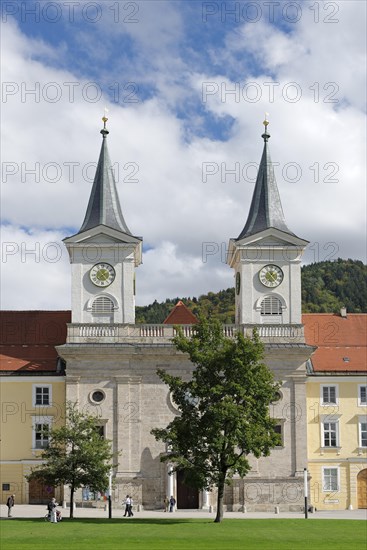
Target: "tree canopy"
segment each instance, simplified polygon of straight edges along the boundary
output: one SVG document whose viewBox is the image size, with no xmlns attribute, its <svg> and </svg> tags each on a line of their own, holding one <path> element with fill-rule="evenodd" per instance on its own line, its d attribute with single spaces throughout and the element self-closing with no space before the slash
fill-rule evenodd
<svg viewBox="0 0 367 550">
<path fill-rule="evenodd" d="M 263 362 L 263 345 L 255 331 L 252 338 L 246 338 L 239 332 L 233 339 L 225 338 L 220 321 L 201 318 L 199 324 L 193 327 L 193 338 L 185 338 L 179 326 L 173 341 L 177 349 L 187 354 L 195 367 L 191 379 L 186 381 L 178 376 L 174 376 L 161 369 L 157 371 L 159 376 L 168 386 L 179 413 L 166 428 L 151 430 L 156 439 L 165 442 L 169 450 L 161 460 L 173 462 L 175 471 L 183 469 L 186 483 L 196 488 L 209 490 L 216 486 L 218 493 L 216 522 L 221 522 L 223 515 L 223 500 L 225 484 L 230 484 L 235 473 L 244 477 L 251 468 L 247 457 L 251 453 L 257 457 L 268 455 L 273 447 L 279 444 L 279 436 L 274 429 L 276 421 L 270 417 L 269 406 L 277 397 L 279 384 L 274 381 L 272 373 Z"/>
<path fill-rule="evenodd" d="M 70 518 L 73 518 L 73 511 L 74 493 L 76 489 L 87 486 L 94 491 L 105 491 L 109 484 L 109 473 L 113 466 L 111 461 L 114 455 L 111 451 L 111 443 L 100 435 L 98 417 L 78 411 L 77 404 L 67 403 L 66 425 L 51 430 L 49 445 L 42 453 L 43 464 L 32 472 L 27 478 L 28 481 L 35 479 L 53 486 L 68 485 L 70 489 Z"/>
</svg>

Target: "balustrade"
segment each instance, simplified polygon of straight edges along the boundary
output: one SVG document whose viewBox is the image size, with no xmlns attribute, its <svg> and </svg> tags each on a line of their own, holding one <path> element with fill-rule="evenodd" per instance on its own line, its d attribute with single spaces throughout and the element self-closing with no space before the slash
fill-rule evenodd
<svg viewBox="0 0 367 550">
<path fill-rule="evenodd" d="M 139 340 L 154 343 L 171 340 L 176 333 L 174 325 L 158 324 L 141 324 L 137 325 L 121 324 L 95 323 L 85 324 L 72 323 L 68 325 L 68 332 L 67 343 L 85 343 L 89 342 L 114 343 L 121 343 L 128 340 L 133 342 Z M 233 338 L 239 329 L 245 336 L 251 336 L 253 329 L 257 328 L 260 338 L 266 343 L 287 342 L 304 342 L 304 336 L 303 325 L 273 325 L 223 325 L 223 332 L 226 337 Z M 181 325 L 182 331 L 185 337 L 192 337 L 195 325 Z"/>
</svg>

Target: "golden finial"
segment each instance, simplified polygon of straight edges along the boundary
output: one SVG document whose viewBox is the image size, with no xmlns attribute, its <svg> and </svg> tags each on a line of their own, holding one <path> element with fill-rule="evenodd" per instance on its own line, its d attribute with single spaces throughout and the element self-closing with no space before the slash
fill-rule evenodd
<svg viewBox="0 0 367 550">
<path fill-rule="evenodd" d="M 104 111 L 104 116 L 102 118 L 103 123 L 104 121 L 104 126 L 108 120 L 108 119 L 107 115 L 109 111 L 105 106 Z"/>
<path fill-rule="evenodd" d="M 268 129 L 267 129 L 269 124 L 269 120 L 268 119 L 269 113 L 266 112 L 265 114 L 265 118 L 263 122 L 265 128 L 264 133 L 263 135 L 262 133 L 262 137 L 264 140 L 264 142 L 267 142 L 270 137 L 270 136 L 268 133 Z"/>
<path fill-rule="evenodd" d="M 104 117 L 103 115 L 102 120 L 104 124 L 103 130 L 102 128 L 101 132 L 104 138 L 108 133 L 109 133 L 106 127 L 106 123 L 108 120 L 107 113 L 108 115 L 108 110 L 105 106 L 104 111 Z"/>
</svg>

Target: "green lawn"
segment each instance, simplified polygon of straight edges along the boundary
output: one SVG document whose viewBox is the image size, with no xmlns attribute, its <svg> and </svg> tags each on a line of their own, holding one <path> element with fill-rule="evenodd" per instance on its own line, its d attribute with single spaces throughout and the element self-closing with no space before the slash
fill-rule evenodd
<svg viewBox="0 0 367 550">
<path fill-rule="evenodd" d="M 115 519 L 65 519 L 59 524 L 46 523 L 41 519 L 23 519 L 1 520 L 0 525 L 0 536 L 1 550 L 57 550 L 61 549 L 96 550 L 130 549 L 137 550 L 191 550 L 224 549 L 289 550 L 301 549 L 308 550 L 365 550 L 367 542 L 367 528 L 365 522 L 356 520 L 278 519 L 263 520 L 249 519 L 244 520 L 226 519 L 220 524 L 214 524 L 212 520 L 178 519 Z"/>
</svg>

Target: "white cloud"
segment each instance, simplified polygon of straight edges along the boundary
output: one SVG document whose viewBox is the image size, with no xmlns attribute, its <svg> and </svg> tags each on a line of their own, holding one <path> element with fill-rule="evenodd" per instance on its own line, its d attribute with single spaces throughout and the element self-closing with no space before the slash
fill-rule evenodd
<svg viewBox="0 0 367 550">
<path fill-rule="evenodd" d="M 233 285 L 233 274 L 223 261 L 228 239 L 237 236 L 245 224 L 254 184 L 254 164 L 260 161 L 262 146 L 262 122 L 265 110 L 270 112 L 270 146 L 283 206 L 288 225 L 296 234 L 312 241 L 308 261 L 325 259 L 331 250 L 328 243 L 337 243 L 336 256 L 363 258 L 365 247 L 360 235 L 365 218 L 364 113 L 360 110 L 363 96 L 361 70 L 352 78 L 362 60 L 359 17 L 352 31 L 346 29 L 353 19 L 353 8 L 343 6 L 340 26 L 308 25 L 302 21 L 289 35 L 264 23 L 243 27 L 234 39 L 228 32 L 225 50 L 211 52 L 234 66 L 242 51 L 246 69 L 238 83 L 239 101 L 232 95 L 223 96 L 223 91 L 234 89 L 237 83 L 208 66 L 204 74 L 198 66 L 189 66 L 178 45 L 185 40 L 185 29 L 177 9 L 170 4 L 150 2 L 141 24 L 118 31 L 132 39 L 141 63 L 136 69 L 137 76 L 146 71 L 146 82 L 156 81 L 159 93 L 145 102 L 118 104 L 101 99 L 93 103 L 86 98 L 89 80 L 66 69 L 56 68 L 54 61 L 58 53 L 65 54 L 65 44 L 53 49 L 47 42 L 28 38 L 10 20 L 3 27 L 3 54 L 9 62 L 4 65 L 3 82 L 17 84 L 19 91 L 3 100 L 3 217 L 7 223 L 2 236 L 6 243 L 15 242 L 21 252 L 21 244 L 59 242 L 82 223 L 91 187 L 84 177 L 88 163 L 95 163 L 99 155 L 101 118 L 105 104 L 109 107 L 109 147 L 111 160 L 119 166 L 118 187 L 124 216 L 132 232 L 143 237 L 150 250 L 144 254 L 144 263 L 138 270 L 138 304 L 173 296 L 192 296 Z M 61 262 L 33 261 L 29 254 L 25 263 L 15 254 L 3 261 L 3 308 L 68 308 L 70 288 L 68 261 L 64 251 Z M 203 82 L 215 83 L 218 91 L 208 97 L 204 107 L 215 120 L 229 115 L 236 121 L 226 142 L 195 135 L 196 127 L 202 131 L 208 122 L 201 113 L 192 126 L 189 141 L 185 132 L 186 121 L 179 118 L 174 108 L 183 97 L 200 103 Z M 338 82 L 337 98 L 347 100 L 341 105 L 325 102 L 326 82 Z M 294 93 L 296 89 L 286 88 L 290 82 L 297 82 L 302 90 L 301 100 L 293 102 L 284 97 L 284 89 Z M 219 249 L 203 264 L 202 253 L 206 243 L 215 243 Z M 249 53 L 256 55 L 262 71 L 251 74 L 247 58 Z M 21 90 L 30 89 L 39 81 L 40 101 L 28 94 L 22 102 Z M 116 75 L 113 70 L 123 71 L 125 59 L 117 51 L 115 67 L 110 68 L 111 81 Z M 61 100 L 53 102 L 46 96 L 59 88 L 62 92 Z M 262 93 L 258 101 L 251 101 L 245 95 L 257 89 Z M 86 49 L 95 41 L 87 28 L 84 39 Z M 315 101 L 315 88 L 309 89 L 314 82 L 319 82 L 320 101 Z M 271 82 L 280 84 L 274 87 L 274 102 L 268 98 Z M 68 82 L 74 84 L 74 101 L 70 102 Z M 39 183 L 28 169 L 40 172 Z M 162 16 L 157 23 L 153 17 L 155 9 Z M 146 57 L 152 43 L 152 61 Z M 74 162 L 74 182 L 70 177 L 72 168 Z M 256 34 L 267 40 L 253 40 Z"/>
<path fill-rule="evenodd" d="M 70 270 L 68 256 L 61 240 L 64 236 L 58 231 L 33 230 L 27 231 L 21 227 L 13 225 L 9 225 L 1 227 L 1 273 L 2 277 L 1 292 L 1 309 L 70 309 Z"/>
</svg>

